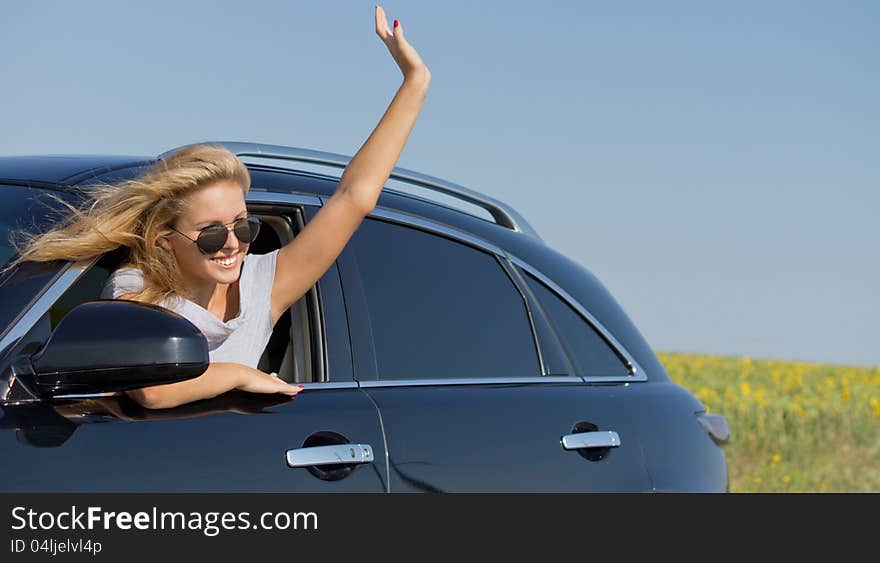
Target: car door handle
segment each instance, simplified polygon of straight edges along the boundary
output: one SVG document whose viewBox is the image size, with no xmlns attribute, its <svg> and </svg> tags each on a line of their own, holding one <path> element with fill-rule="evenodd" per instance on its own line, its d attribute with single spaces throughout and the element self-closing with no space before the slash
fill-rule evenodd
<svg viewBox="0 0 880 563">
<path fill-rule="evenodd" d="M 372 447 L 366 444 L 341 444 L 337 445 L 316 446 L 288 450 L 285 455 L 288 467 L 306 467 L 336 464 L 360 464 L 373 462 L 374 458 Z"/>
<path fill-rule="evenodd" d="M 564 449 L 569 450 L 573 450 L 589 448 L 604 448 L 617 447 L 622 444 L 618 435 L 615 431 L 591 431 L 566 435 L 561 438 L 561 442 Z"/>
</svg>

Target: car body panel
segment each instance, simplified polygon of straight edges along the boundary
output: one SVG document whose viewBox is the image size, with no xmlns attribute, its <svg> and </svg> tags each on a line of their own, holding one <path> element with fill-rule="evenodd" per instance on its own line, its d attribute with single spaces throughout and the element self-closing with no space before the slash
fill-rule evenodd
<svg viewBox="0 0 880 563">
<path fill-rule="evenodd" d="M 684 388 L 672 382 L 652 382 L 632 385 L 633 402 L 639 406 L 633 415 L 641 440 L 654 488 L 659 492 L 722 492 L 728 490 L 729 482 L 726 458 L 723 451 L 700 425 L 697 419 L 697 414 L 706 412 L 706 407 Z"/>
<path fill-rule="evenodd" d="M 4 459 L 2 491 L 12 492 L 385 492 L 387 487 L 384 440 L 375 404 L 358 388 L 325 389 L 315 386 L 293 398 L 232 393 L 170 409 L 148 411 L 125 397 L 113 397 L 57 401 L 51 405 L 4 407 L 0 427 L 0 458 Z M 289 468 L 285 461 L 286 450 L 303 447 L 307 438 L 320 432 L 334 432 L 354 443 L 373 447 L 375 462 L 356 466 L 349 475 L 336 481 L 323 481 L 304 468 Z"/>
<path fill-rule="evenodd" d="M 642 492 L 653 490 L 643 461 L 640 441 L 627 413 L 627 390 L 624 385 L 590 386 L 579 380 L 568 383 L 514 383 L 419 386 L 371 387 L 365 389 L 379 406 L 388 440 L 392 492 Z M 600 430 L 618 432 L 621 446 L 600 450 L 564 450 L 560 442 L 561 436 L 573 433 L 577 424 L 592 423 Z"/>
</svg>

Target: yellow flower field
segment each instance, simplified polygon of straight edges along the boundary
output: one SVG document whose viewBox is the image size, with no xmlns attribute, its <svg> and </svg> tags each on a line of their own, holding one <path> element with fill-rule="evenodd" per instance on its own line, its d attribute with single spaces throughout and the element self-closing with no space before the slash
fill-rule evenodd
<svg viewBox="0 0 880 563">
<path fill-rule="evenodd" d="M 711 412 L 722 414 L 727 418 L 731 431 L 731 441 L 724 447 L 729 467 L 731 492 L 880 492 L 880 367 L 870 368 L 786 361 L 657 352 L 658 356 L 672 379 L 694 393 Z"/>
</svg>

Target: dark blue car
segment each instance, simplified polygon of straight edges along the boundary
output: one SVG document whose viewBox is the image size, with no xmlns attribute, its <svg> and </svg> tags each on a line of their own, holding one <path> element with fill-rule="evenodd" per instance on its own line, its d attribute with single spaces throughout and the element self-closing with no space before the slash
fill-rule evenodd
<svg viewBox="0 0 880 563">
<path fill-rule="evenodd" d="M 326 274 L 278 323 L 258 367 L 306 387 L 296 398 L 234 392 L 168 409 L 146 410 L 120 391 L 199 376 L 209 362 L 204 337 L 188 321 L 158 307 L 99 299 L 103 285 L 122 257 L 112 253 L 90 263 L 27 264 L 4 273 L 0 285 L 0 492 L 495 492 L 727 491 L 727 422 L 670 379 L 649 346 L 606 288 L 586 269 L 547 246 L 531 226 L 510 206 L 459 185 L 399 168 L 394 171 L 376 207 Z M 247 206 L 264 224 L 249 253 L 267 253 L 293 239 L 333 192 L 348 158 L 296 148 L 221 142 L 246 162 L 253 178 Z M 8 236 L 19 229 L 37 229 L 64 216 L 63 199 L 75 204 L 84 185 L 134 176 L 160 157 L 0 157 L 0 265 L 15 257 Z"/>
</svg>

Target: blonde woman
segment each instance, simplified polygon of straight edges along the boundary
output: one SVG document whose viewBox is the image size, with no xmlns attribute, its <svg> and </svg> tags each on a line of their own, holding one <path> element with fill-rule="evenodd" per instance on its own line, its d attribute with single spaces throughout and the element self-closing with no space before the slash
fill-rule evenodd
<svg viewBox="0 0 880 563">
<path fill-rule="evenodd" d="M 397 19 L 390 28 L 383 9 L 375 7 L 375 29 L 403 73 L 403 81 L 379 123 L 346 168 L 332 197 L 296 238 L 281 249 L 266 255 L 245 255 L 260 223 L 247 215 L 245 196 L 251 184 L 247 169 L 231 152 L 219 146 L 188 146 L 163 160 L 138 179 L 95 189 L 87 205 L 73 213 L 69 221 L 54 230 L 31 238 L 21 252 L 22 261 L 85 260 L 124 246 L 128 250 L 127 265 L 114 273 L 105 290 L 109 296 L 163 305 L 182 314 L 199 327 L 208 339 L 211 363 L 204 374 L 188 381 L 127 391 L 129 396 L 146 408 L 168 408 L 235 389 L 259 393 L 297 394 L 301 389 L 255 368 L 276 320 L 327 271 L 367 214 L 374 208 L 382 187 L 395 165 L 423 104 L 431 77 L 429 70 L 407 40 Z"/>
</svg>

